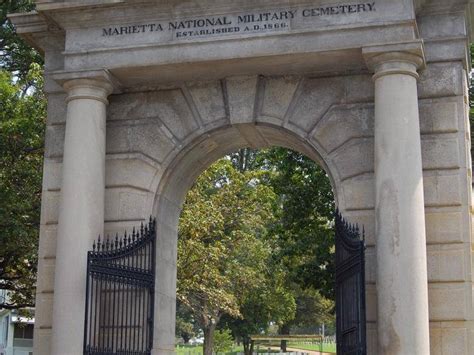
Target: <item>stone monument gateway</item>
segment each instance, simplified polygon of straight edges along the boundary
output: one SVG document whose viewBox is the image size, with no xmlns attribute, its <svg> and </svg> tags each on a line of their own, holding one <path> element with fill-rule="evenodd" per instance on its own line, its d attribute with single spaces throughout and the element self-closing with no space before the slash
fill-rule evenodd
<svg viewBox="0 0 474 355">
<path fill-rule="evenodd" d="M 468 104 L 469 43 L 471 18 L 469 0 L 46 0 L 37 0 L 37 12 L 10 16 L 20 34 L 44 54 L 48 103 L 34 347 L 35 355 L 78 355 L 83 353 L 86 266 L 87 252 L 98 235 L 129 230 L 152 215 L 157 217 L 155 312 L 152 354 L 173 354 L 174 350 L 177 221 L 184 196 L 199 173 L 223 155 L 243 147 L 282 146 L 297 150 L 319 163 L 330 177 L 339 209 L 349 221 L 366 226 L 366 261 L 367 345 L 369 354 L 428 355 L 474 354 L 474 338 L 471 161 Z"/>
</svg>

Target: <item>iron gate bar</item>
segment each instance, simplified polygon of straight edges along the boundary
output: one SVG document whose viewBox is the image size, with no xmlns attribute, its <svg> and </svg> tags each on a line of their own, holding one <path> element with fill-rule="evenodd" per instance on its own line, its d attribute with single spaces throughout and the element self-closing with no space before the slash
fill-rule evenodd
<svg viewBox="0 0 474 355">
<path fill-rule="evenodd" d="M 93 250 L 88 252 L 84 333 L 84 355 L 147 355 L 151 354 L 153 339 L 155 267 L 156 263 L 156 220 L 151 218 L 149 223 L 141 226 L 138 231 L 133 230 L 131 235 L 126 234 L 120 239 L 117 234 L 114 240 L 109 238 L 101 241 L 100 236 L 93 246 Z"/>
<path fill-rule="evenodd" d="M 360 233 L 358 226 L 347 223 L 342 216 L 342 214 L 337 210 L 335 216 L 336 238 L 336 323 L 337 353 L 341 355 L 366 355 L 367 351 L 366 340 L 366 317 L 365 294 L 365 241 L 364 230 Z"/>
</svg>

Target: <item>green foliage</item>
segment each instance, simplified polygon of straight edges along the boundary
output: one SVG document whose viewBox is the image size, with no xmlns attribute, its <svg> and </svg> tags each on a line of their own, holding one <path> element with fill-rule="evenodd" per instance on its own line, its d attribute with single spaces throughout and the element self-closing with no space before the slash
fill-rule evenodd
<svg viewBox="0 0 474 355">
<path fill-rule="evenodd" d="M 186 307 L 179 302 L 177 302 L 176 309 L 176 327 L 175 332 L 177 337 L 181 337 L 186 345 L 191 338 L 195 337 L 198 333 L 199 329 L 194 321 L 192 314 L 187 307 Z"/>
<path fill-rule="evenodd" d="M 240 307 L 241 317 L 239 318 L 228 316 L 223 317 L 221 326 L 230 328 L 233 332 L 234 336 L 242 340 L 245 354 L 251 354 L 252 350 L 250 347 L 250 335 L 267 332 L 268 328 L 271 323 L 275 323 L 280 325 L 290 322 L 294 318 L 296 310 L 296 301 L 291 291 L 285 286 L 285 275 L 280 270 L 274 269 L 266 276 L 265 281 L 253 288 L 241 302 Z"/>
<path fill-rule="evenodd" d="M 0 258 L 0 288 L 9 290 L 9 299 L 1 301 L 0 308 L 19 308 L 34 305 L 37 257 L 37 246 L 40 215 L 41 181 L 42 176 L 45 104 L 45 98 L 43 94 L 42 59 L 36 50 L 32 49 L 17 35 L 13 26 L 7 18 L 7 14 L 34 10 L 34 2 L 30 0 L 6 0 L 0 2 L 0 174 Z"/>
<path fill-rule="evenodd" d="M 296 309 L 296 315 L 292 321 L 286 324 L 291 326 L 304 329 L 314 327 L 315 324 L 323 324 L 321 323 L 331 324 L 334 320 L 333 312 L 334 310 L 334 300 L 326 298 L 321 295 L 319 291 L 312 288 L 299 288 L 296 284 L 293 287 L 295 294 L 297 306 Z"/>
<path fill-rule="evenodd" d="M 37 247 L 40 213 L 41 185 L 42 175 L 45 104 L 45 99 L 42 92 L 42 70 L 38 64 L 32 64 L 30 69 L 24 78 L 30 83 L 34 83 L 34 87 L 27 95 L 21 82 L 14 83 L 11 74 L 5 71 L 0 71 L 0 202 L 0 266 L 0 288 L 11 291 L 11 299 L 2 303 L 0 307 L 11 308 L 30 306 L 34 305 L 34 289 L 37 259 Z"/>
<path fill-rule="evenodd" d="M 249 171 L 243 172 L 236 169 L 229 159 L 221 159 L 204 172 L 197 180 L 187 196 L 180 219 L 178 245 L 178 272 L 177 297 L 192 313 L 195 320 L 203 330 L 206 340 L 211 335 L 223 314 L 242 319 L 241 304 L 256 289 L 266 283 L 266 276 L 269 272 L 268 266 L 272 251 L 271 246 L 266 240 L 267 226 L 274 222 L 273 209 L 276 197 L 271 188 L 260 183 L 265 177 L 266 171 Z"/>
<path fill-rule="evenodd" d="M 334 274 L 335 270 L 334 259 L 334 234 L 333 227 L 334 199 L 329 179 L 324 170 L 311 160 L 300 153 L 282 148 L 274 148 L 263 153 L 261 157 L 261 166 L 273 170 L 269 184 L 279 197 L 277 215 L 277 223 L 273 225 L 270 232 L 276 242 L 274 259 L 285 267 L 288 275 L 288 282 L 310 287 L 320 291 L 323 296 L 330 298 L 334 297 Z"/>
<path fill-rule="evenodd" d="M 330 322 L 333 318 L 333 302 L 324 297 L 333 294 L 333 280 L 334 238 L 332 227 L 334 205 L 331 187 L 326 173 L 309 159 L 298 153 L 280 147 L 262 151 L 242 149 L 215 163 L 200 176 L 188 194 L 180 219 L 178 247 L 178 280 L 177 293 L 179 301 L 189 309 L 196 323 L 203 329 L 205 338 L 211 336 L 216 326 L 231 329 L 234 336 L 243 341 L 245 354 L 251 353 L 249 338 L 251 334 L 266 332 L 270 324 L 277 324 L 281 327 L 300 326 L 316 322 Z M 209 343 L 205 340 L 205 351 Z"/>
<path fill-rule="evenodd" d="M 26 83 L 28 73 L 32 63 L 36 63 L 42 65 L 43 61 L 41 57 L 37 51 L 29 46 L 17 35 L 13 26 L 7 18 L 7 14 L 32 11 L 34 8 L 34 1 L 30 0 L 1 0 L 0 5 L 0 67 L 5 70 L 16 75 L 23 83 Z"/>
<path fill-rule="evenodd" d="M 214 333 L 214 335 L 213 350 L 215 354 L 221 354 L 226 353 L 232 350 L 232 349 L 234 342 L 231 332 L 229 329 L 222 329 L 224 330 L 219 330 Z"/>
</svg>

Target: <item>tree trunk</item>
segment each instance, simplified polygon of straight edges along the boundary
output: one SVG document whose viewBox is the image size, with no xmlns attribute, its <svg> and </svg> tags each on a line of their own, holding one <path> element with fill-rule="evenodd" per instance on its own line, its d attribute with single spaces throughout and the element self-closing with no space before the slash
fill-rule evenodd
<svg viewBox="0 0 474 355">
<path fill-rule="evenodd" d="M 217 325 L 212 323 L 203 329 L 204 337 L 203 351 L 203 355 L 212 355 L 213 351 L 213 349 L 214 333 Z"/>
<path fill-rule="evenodd" d="M 279 333 L 281 334 L 279 335 L 289 335 L 290 333 L 290 329 L 289 325 L 283 325 L 280 329 Z M 285 340 L 281 340 L 280 348 L 282 352 L 286 352 L 287 350 L 287 341 Z"/>
<path fill-rule="evenodd" d="M 244 337 L 243 340 L 244 354 L 247 355 L 252 355 L 253 349 L 253 342 L 248 337 Z"/>
</svg>

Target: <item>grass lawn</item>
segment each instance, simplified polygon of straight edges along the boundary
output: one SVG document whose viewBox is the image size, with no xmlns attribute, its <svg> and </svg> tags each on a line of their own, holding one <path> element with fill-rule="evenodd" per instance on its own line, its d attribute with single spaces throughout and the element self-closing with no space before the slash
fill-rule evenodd
<svg viewBox="0 0 474 355">
<path fill-rule="evenodd" d="M 176 354 L 179 355 L 203 354 L 203 348 L 202 346 L 184 345 L 177 345 L 176 348 Z"/>
<path fill-rule="evenodd" d="M 179 355 L 202 355 L 203 353 L 203 348 L 202 346 L 194 345 L 196 346 L 190 345 L 178 345 L 176 348 L 176 354 Z M 225 353 L 228 355 L 235 355 L 239 353 L 243 353 L 243 346 L 234 346 L 231 352 Z M 263 348 L 259 349 L 259 353 L 268 353 L 268 352 L 267 348 Z M 270 351 L 273 352 L 278 353 L 278 351 L 274 350 L 276 351 Z M 256 351 L 256 349 L 253 350 Z"/>
<path fill-rule="evenodd" d="M 178 345 L 176 348 L 176 355 L 199 355 L 203 354 L 203 347 L 198 345 Z M 304 350 L 314 350 L 319 351 L 319 344 L 307 344 L 295 343 L 291 343 L 287 346 L 289 347 Z M 323 343 L 323 352 L 336 353 L 336 343 Z M 230 355 L 235 355 L 243 352 L 243 346 L 234 346 L 233 351 L 226 354 Z M 268 349 L 264 345 L 260 345 L 259 353 L 268 353 Z M 279 353 L 276 350 L 271 352 Z M 258 350 L 255 347 L 254 351 Z"/>
<path fill-rule="evenodd" d="M 305 350 L 314 350 L 319 351 L 320 347 L 320 345 L 316 343 L 312 344 L 293 343 L 289 343 L 288 347 Z M 323 343 L 323 352 L 336 353 L 336 343 Z"/>
</svg>

